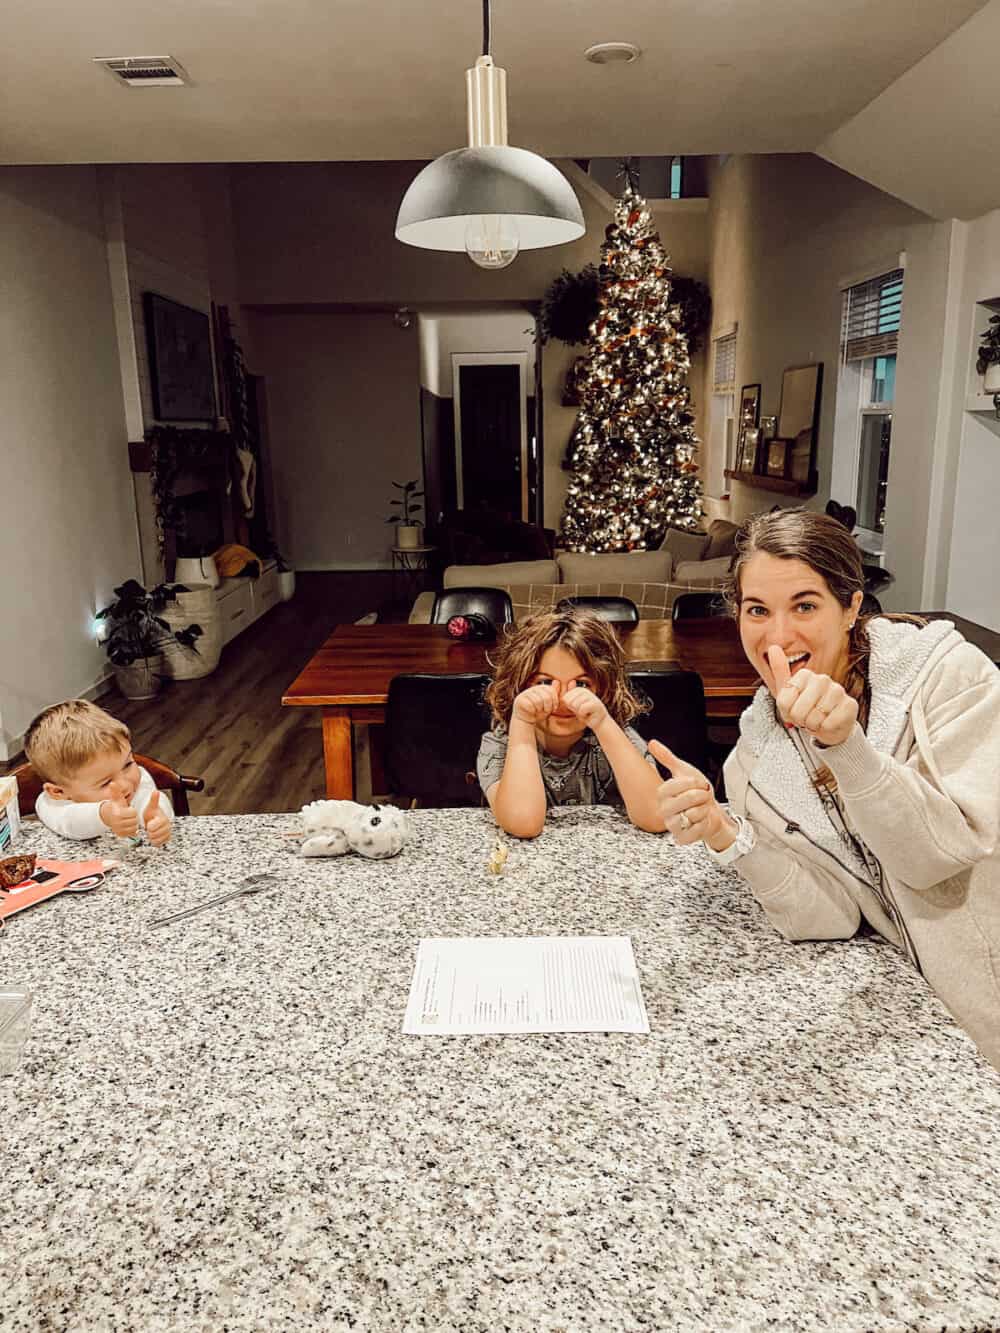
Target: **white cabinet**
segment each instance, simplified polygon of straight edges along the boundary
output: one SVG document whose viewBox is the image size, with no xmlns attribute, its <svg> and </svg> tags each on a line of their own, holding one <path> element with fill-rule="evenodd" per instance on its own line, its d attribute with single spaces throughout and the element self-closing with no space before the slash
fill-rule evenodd
<svg viewBox="0 0 1000 1333">
<path fill-rule="evenodd" d="M 225 645 L 280 601 L 277 565 L 273 560 L 265 562 L 259 578 L 237 577 L 222 579 L 216 590 L 216 599 L 220 618 L 222 644 Z"/>
<path fill-rule="evenodd" d="M 276 563 L 268 562 L 264 567 L 259 578 L 251 581 L 251 590 L 253 614 L 253 618 L 256 619 L 277 604 L 280 599 L 279 577 Z"/>
<path fill-rule="evenodd" d="M 222 644 L 227 644 L 238 634 L 252 622 L 252 594 L 249 580 L 242 578 L 224 579 L 219 586 L 217 600 L 221 624 Z"/>
</svg>

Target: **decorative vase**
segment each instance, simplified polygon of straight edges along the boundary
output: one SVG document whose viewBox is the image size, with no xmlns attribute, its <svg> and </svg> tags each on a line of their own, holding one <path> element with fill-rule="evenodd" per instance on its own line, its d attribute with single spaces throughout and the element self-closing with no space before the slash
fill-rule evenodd
<svg viewBox="0 0 1000 1333">
<path fill-rule="evenodd" d="M 287 602 L 294 596 L 296 583 L 295 569 L 290 569 L 279 570 L 278 575 L 279 596 L 282 602 Z"/>
<path fill-rule="evenodd" d="M 1000 392 L 1000 363 L 994 362 L 987 366 L 984 377 L 984 392 L 988 394 Z"/>
<path fill-rule="evenodd" d="M 160 614 L 172 632 L 185 629 L 192 624 L 198 624 L 204 632 L 196 641 L 197 651 L 174 641 L 165 644 L 163 652 L 164 674 L 174 679 L 196 679 L 210 674 L 218 665 L 222 648 L 222 627 L 214 589 L 206 583 L 191 583 L 187 593 L 178 593 L 175 600 L 167 605 Z"/>
<path fill-rule="evenodd" d="M 139 659 L 127 666 L 114 666 L 114 673 L 117 685 L 124 696 L 129 699 L 140 700 L 154 697 L 161 689 L 161 680 L 162 658 L 158 655 L 144 659 Z"/>
<path fill-rule="evenodd" d="M 412 549 L 421 546 L 422 530 L 421 525 L 407 525 L 399 524 L 396 530 L 397 538 L 396 544 L 400 548 Z"/>
<path fill-rule="evenodd" d="M 219 586 L 220 578 L 214 559 L 210 554 L 199 557 L 178 557 L 175 564 L 174 581 L 185 585 L 207 585 L 212 588 Z"/>
</svg>

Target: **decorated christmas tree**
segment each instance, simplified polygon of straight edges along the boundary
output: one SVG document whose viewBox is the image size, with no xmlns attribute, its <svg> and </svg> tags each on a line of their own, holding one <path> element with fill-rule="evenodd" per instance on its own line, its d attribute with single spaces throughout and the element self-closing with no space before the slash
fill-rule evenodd
<svg viewBox="0 0 1000 1333">
<path fill-rule="evenodd" d="M 586 359 L 576 382 L 581 405 L 567 454 L 567 466 L 573 471 L 562 521 L 562 538 L 569 550 L 603 552 L 643 549 L 658 545 L 666 526 L 695 527 L 703 511 L 696 455 L 698 448 L 686 379 L 690 366 L 686 337 L 680 326 L 681 306 L 672 303 L 668 260 L 645 203 L 626 172 L 625 189 L 602 245 L 598 313 L 589 331 Z"/>
</svg>

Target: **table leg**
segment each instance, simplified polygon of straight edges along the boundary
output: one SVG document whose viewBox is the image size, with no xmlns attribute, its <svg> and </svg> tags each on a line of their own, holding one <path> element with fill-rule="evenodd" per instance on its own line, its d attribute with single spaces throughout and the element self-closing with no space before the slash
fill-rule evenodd
<svg viewBox="0 0 1000 1333">
<path fill-rule="evenodd" d="M 324 708 L 322 722 L 326 791 L 327 799 L 354 799 L 354 782 L 352 744 L 352 721 L 350 710 L 346 708 Z"/>
</svg>

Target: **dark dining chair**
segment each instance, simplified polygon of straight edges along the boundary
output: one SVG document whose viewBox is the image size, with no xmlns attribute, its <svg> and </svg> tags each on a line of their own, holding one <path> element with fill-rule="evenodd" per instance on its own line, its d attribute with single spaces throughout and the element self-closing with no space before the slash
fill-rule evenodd
<svg viewBox="0 0 1000 1333">
<path fill-rule="evenodd" d="M 135 761 L 150 774 L 156 787 L 168 794 L 175 814 L 185 816 L 190 814 L 188 791 L 199 792 L 204 791 L 204 780 L 199 777 L 184 776 L 159 760 L 134 752 Z M 19 810 L 22 816 L 33 814 L 36 802 L 43 786 L 43 780 L 35 771 L 30 763 L 24 763 L 12 772 L 18 785 Z"/>
<path fill-rule="evenodd" d="M 678 594 L 674 601 L 671 616 L 673 621 L 697 618 L 711 618 L 728 616 L 729 612 L 724 599 L 718 592 L 693 592 Z"/>
<path fill-rule="evenodd" d="M 701 676 L 696 672 L 665 665 L 656 669 L 643 668 L 628 671 L 630 682 L 637 696 L 651 704 L 651 709 L 634 719 L 631 725 L 646 740 L 656 739 L 664 743 L 680 758 L 714 778 L 714 772 L 709 741 L 704 689 Z"/>
<path fill-rule="evenodd" d="M 571 607 L 591 613 L 603 621 L 614 623 L 639 623 L 639 613 L 636 604 L 625 596 L 580 595 L 563 598 L 557 605 L 557 609 Z"/>
<path fill-rule="evenodd" d="M 446 624 L 453 616 L 473 613 L 482 615 L 497 629 L 512 623 L 514 619 L 512 602 L 507 592 L 501 589 L 484 587 L 453 587 L 437 592 L 431 614 L 431 624 Z"/>
<path fill-rule="evenodd" d="M 483 696 L 491 677 L 480 673 L 448 674 L 413 673 L 396 675 L 390 680 L 385 719 L 385 773 L 390 793 L 402 803 L 433 807 L 478 806 L 481 802 L 475 771 L 480 739 L 489 726 L 489 712 Z"/>
<path fill-rule="evenodd" d="M 864 593 L 860 607 L 859 614 L 865 616 L 882 614 L 882 607 L 877 597 L 870 593 Z"/>
</svg>

